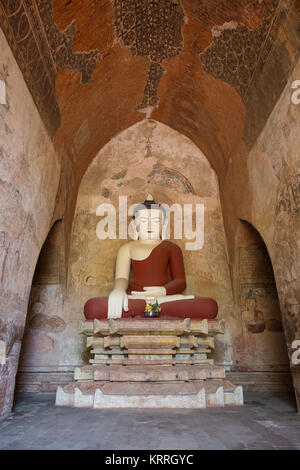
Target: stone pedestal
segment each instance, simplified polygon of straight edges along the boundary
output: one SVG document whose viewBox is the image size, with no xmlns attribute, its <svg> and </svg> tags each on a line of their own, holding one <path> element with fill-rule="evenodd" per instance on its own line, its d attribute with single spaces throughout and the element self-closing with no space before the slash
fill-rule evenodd
<svg viewBox="0 0 300 470">
<path fill-rule="evenodd" d="M 79 332 L 87 336 L 87 346 L 92 356 L 89 365 L 75 368 L 74 381 L 64 387 L 57 387 L 56 405 L 95 408 L 125 408 L 129 407 L 154 408 L 164 407 L 171 408 L 203 408 L 210 406 L 243 405 L 243 392 L 241 386 L 236 386 L 226 380 L 224 367 L 216 365 L 208 356 L 214 346 L 214 336 L 224 333 L 224 320 L 194 320 L 145 319 L 134 319 L 130 319 L 84 321 Z"/>
</svg>

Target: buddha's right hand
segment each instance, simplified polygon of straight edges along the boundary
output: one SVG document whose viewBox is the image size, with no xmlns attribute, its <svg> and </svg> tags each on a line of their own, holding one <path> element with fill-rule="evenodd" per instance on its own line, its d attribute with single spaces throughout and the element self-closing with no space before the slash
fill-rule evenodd
<svg viewBox="0 0 300 470">
<path fill-rule="evenodd" d="M 128 297 L 125 291 L 119 288 L 115 288 L 110 294 L 108 298 L 108 318 L 121 318 L 122 314 L 122 310 L 124 309 L 124 311 L 128 311 Z"/>
</svg>

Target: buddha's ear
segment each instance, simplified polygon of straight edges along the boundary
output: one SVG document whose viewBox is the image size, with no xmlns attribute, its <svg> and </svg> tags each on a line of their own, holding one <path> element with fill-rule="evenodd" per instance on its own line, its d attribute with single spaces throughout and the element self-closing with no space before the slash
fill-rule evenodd
<svg viewBox="0 0 300 470">
<path fill-rule="evenodd" d="M 138 235 L 136 227 L 135 221 L 136 220 L 132 219 L 128 227 L 128 234 L 130 238 L 134 240 L 138 240 Z"/>
<path fill-rule="evenodd" d="M 169 230 L 169 221 L 167 217 L 166 217 L 163 223 L 162 230 L 162 237 L 161 235 L 162 240 L 170 239 L 168 238 L 170 237 Z"/>
</svg>

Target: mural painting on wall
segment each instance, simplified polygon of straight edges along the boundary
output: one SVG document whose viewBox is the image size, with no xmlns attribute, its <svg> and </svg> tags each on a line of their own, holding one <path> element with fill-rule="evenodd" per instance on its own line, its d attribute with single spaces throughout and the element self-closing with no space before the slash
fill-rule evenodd
<svg viewBox="0 0 300 470">
<path fill-rule="evenodd" d="M 200 60 L 204 71 L 217 79 L 227 83 L 239 93 L 246 107 L 246 120 L 243 132 L 243 139 L 248 149 L 253 148 L 285 86 L 291 69 L 293 68 L 286 36 L 284 32 L 285 28 L 291 31 L 296 29 L 292 22 L 297 22 L 298 13 L 292 11 L 297 2 L 291 1 L 267 0 L 253 0 L 249 2 L 237 2 L 246 17 L 242 19 L 237 16 L 228 16 L 222 24 L 216 21 L 210 25 L 212 36 L 212 40 L 208 47 L 200 54 Z M 206 4 L 218 5 L 218 1 L 206 2 Z M 225 6 L 235 4 L 227 1 Z M 295 40 L 297 35 L 291 33 Z M 267 86 L 271 82 L 273 83 L 272 87 Z"/>
<path fill-rule="evenodd" d="M 25 248 L 24 240 L 31 228 L 30 217 L 24 214 L 19 206 L 15 206 L 20 199 L 20 192 L 11 185 L 11 192 L 10 190 L 5 194 L 7 199 L 4 203 L 8 204 L 0 215 L 3 225 L 7 225 L 7 219 L 4 217 L 11 206 L 16 209 L 15 213 L 15 218 L 19 217 L 19 222 L 22 222 L 23 232 L 16 237 L 8 236 L 8 230 L 0 232 L 0 246 L 1 250 L 0 257 L 0 292 L 4 297 L 8 297 L 8 291 L 10 295 L 19 306 L 24 305 L 26 309 L 28 295 L 30 288 L 24 283 L 20 288 L 16 289 L 17 282 L 12 284 L 11 279 L 11 275 L 16 281 L 18 278 L 25 279 L 29 276 L 29 266 L 21 261 L 24 259 L 24 252 Z"/>
<path fill-rule="evenodd" d="M 159 99 L 157 93 L 158 86 L 161 78 L 165 70 L 161 64 L 163 60 L 179 55 L 183 48 L 183 39 L 181 29 L 185 22 L 185 18 L 183 9 L 179 0 L 112 0 L 113 2 L 115 17 L 115 26 L 118 39 L 126 46 L 130 48 L 133 57 L 138 56 L 143 57 L 150 61 L 142 102 L 136 108 L 140 109 L 157 106 Z"/>
<path fill-rule="evenodd" d="M 265 324 L 264 315 L 262 311 L 258 310 L 256 297 L 253 295 L 253 291 L 254 290 L 250 289 L 246 298 L 245 303 L 245 310 L 242 310 L 242 317 L 243 325 L 245 325 L 249 333 L 262 333 L 265 329 Z"/>
<path fill-rule="evenodd" d="M 283 307 L 287 315 L 288 329 L 287 327 L 288 343 L 292 342 L 300 330 L 300 321 L 297 321 L 300 303 L 300 265 L 299 261 L 300 245 L 299 233 L 300 221 L 300 161 L 298 160 L 295 165 L 296 169 L 291 170 L 286 168 L 280 182 L 275 213 L 275 223 L 274 238 L 275 256 L 277 269 L 278 285 L 283 301 Z"/>
<path fill-rule="evenodd" d="M 102 56 L 98 50 L 73 52 L 73 42 L 77 29 L 76 20 L 72 21 L 65 30 L 61 31 L 54 21 L 52 0 L 2 0 L 0 4 L 0 20 L 2 28 L 19 66 L 35 103 L 49 133 L 53 138 L 60 123 L 60 113 L 56 97 L 55 81 L 58 71 L 62 68 L 67 68 L 71 70 L 78 70 L 81 75 L 81 80 L 83 84 L 90 81 L 92 73 L 101 60 Z"/>
<path fill-rule="evenodd" d="M 261 9 L 264 20 L 261 25 L 254 29 L 250 29 L 243 24 L 238 23 L 235 21 L 228 22 L 221 26 L 215 26 L 212 28 L 213 40 L 206 50 L 200 56 L 201 62 L 205 71 L 214 77 L 228 83 L 237 90 L 245 102 L 247 102 L 250 86 L 252 82 L 254 73 L 258 75 L 271 48 L 278 29 L 282 21 L 286 14 L 286 8 L 283 4 L 282 9 L 278 14 L 279 0 L 273 0 L 269 1 L 263 0 L 257 2 L 255 9 Z"/>
<path fill-rule="evenodd" d="M 33 363 L 37 364 L 43 361 L 43 356 L 48 354 L 54 351 L 58 344 L 59 334 L 65 330 L 66 326 L 65 322 L 57 313 L 61 311 L 62 305 L 61 298 L 61 294 L 59 286 L 49 285 L 33 285 L 30 297 L 27 320 L 24 337 L 22 360 L 22 364 L 29 364 Z"/>
<path fill-rule="evenodd" d="M 148 183 L 151 184 L 161 186 L 167 186 L 177 191 L 184 192 L 182 193 L 186 194 L 190 193 L 195 194 L 193 187 L 189 179 L 185 177 L 182 173 L 177 171 L 173 169 L 168 168 L 161 164 L 156 164 L 148 175 Z"/>
<path fill-rule="evenodd" d="M 0 80 L 4 82 L 5 86 L 5 101 L 4 103 L 0 103 L 0 118 L 3 123 L 6 135 L 12 133 L 12 131 L 8 125 L 5 119 L 5 116 L 9 109 L 9 105 L 8 82 L 9 73 L 8 72 L 8 66 L 4 65 L 2 65 L 2 70 L 0 70 Z"/>
<path fill-rule="evenodd" d="M 246 295 L 244 301 L 241 314 L 242 316 L 242 321 L 244 329 L 249 333 L 254 334 L 259 334 L 265 331 L 279 332 L 283 331 L 280 308 L 277 296 L 276 287 L 275 285 L 265 285 L 265 286 L 245 288 Z"/>
<path fill-rule="evenodd" d="M 8 320 L 0 318 L 0 339 L 5 345 L 5 352 L 6 356 L 14 352 L 17 348 L 17 352 L 19 352 L 23 336 L 23 326 L 19 324 L 13 320 L 9 319 Z"/>
<path fill-rule="evenodd" d="M 29 323 L 29 327 L 36 330 L 41 330 L 47 332 L 52 332 L 57 333 L 63 331 L 65 327 L 65 323 L 59 316 L 55 315 L 50 316 L 46 314 L 49 309 L 49 303 L 51 303 L 51 296 L 52 292 L 45 286 L 34 286 L 30 301 Z"/>
<path fill-rule="evenodd" d="M 27 364 L 42 362 L 45 355 L 55 351 L 59 343 L 58 339 L 60 334 L 66 329 L 66 323 L 59 314 L 62 310 L 62 289 L 60 284 L 62 231 L 62 227 L 61 222 L 56 222 L 52 227 L 42 248 L 36 268 L 29 302 L 27 320 L 25 331 L 22 359 L 22 364 Z"/>
<path fill-rule="evenodd" d="M 239 368 L 250 370 L 279 370 L 288 369 L 288 359 L 283 331 L 281 313 L 276 286 L 271 263 L 265 246 L 261 244 L 238 247 L 238 281 L 240 309 L 241 333 L 235 340 L 236 352 L 236 362 Z"/>
</svg>

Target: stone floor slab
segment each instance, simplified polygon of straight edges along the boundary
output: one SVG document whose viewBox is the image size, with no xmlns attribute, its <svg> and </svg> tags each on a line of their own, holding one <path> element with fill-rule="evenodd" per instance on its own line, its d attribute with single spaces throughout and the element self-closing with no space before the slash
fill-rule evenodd
<svg viewBox="0 0 300 470">
<path fill-rule="evenodd" d="M 300 416 L 296 411 L 294 394 L 245 392 L 245 406 L 202 409 L 148 409 L 98 410 L 83 408 L 55 407 L 55 395 L 31 394 L 17 395 L 13 412 L 6 420 L 0 421 L 0 449 L 42 449 L 79 449 L 133 450 L 143 449 L 156 450 L 171 446 L 176 447 L 179 440 L 181 450 L 208 449 L 275 449 L 300 449 Z"/>
</svg>

